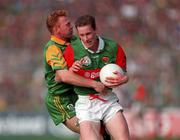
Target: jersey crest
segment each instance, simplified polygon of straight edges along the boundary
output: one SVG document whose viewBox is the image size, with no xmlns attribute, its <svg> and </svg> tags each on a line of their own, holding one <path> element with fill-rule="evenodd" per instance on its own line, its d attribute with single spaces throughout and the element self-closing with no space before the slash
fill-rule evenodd
<svg viewBox="0 0 180 140">
<path fill-rule="evenodd" d="M 109 57 L 104 57 L 106 56 L 102 57 L 102 61 L 104 64 L 108 64 L 108 63 L 110 59 Z"/>
<path fill-rule="evenodd" d="M 84 57 L 80 60 L 82 60 L 82 64 L 85 66 L 88 66 L 92 63 L 90 58 L 87 56 Z"/>
</svg>

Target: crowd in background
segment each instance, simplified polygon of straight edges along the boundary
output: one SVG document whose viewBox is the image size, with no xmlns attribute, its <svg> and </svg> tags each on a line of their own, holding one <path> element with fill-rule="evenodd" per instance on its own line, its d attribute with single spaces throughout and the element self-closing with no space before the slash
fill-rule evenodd
<svg viewBox="0 0 180 140">
<path fill-rule="evenodd" d="M 94 15 L 97 21 L 99 34 L 101 34 L 117 41 L 121 44 L 127 55 L 127 63 L 128 73 L 130 76 L 130 81 L 124 86 L 116 90 L 117 92 L 124 102 L 124 107 L 131 107 L 133 102 L 141 102 L 143 106 L 152 107 L 165 107 L 170 106 L 179 107 L 180 89 L 180 14 L 180 0 L 155 0 L 151 1 L 147 0 L 37 0 L 0 0 L 0 15 L 1 19 L 0 24 L 0 111 L 44 111 L 44 106 L 43 99 L 47 90 L 44 83 L 43 66 L 43 45 L 49 40 L 49 34 L 46 28 L 45 22 L 48 11 L 49 12 L 53 9 L 65 9 L 69 11 L 69 14 L 73 22 L 80 15 L 88 13 Z"/>
</svg>

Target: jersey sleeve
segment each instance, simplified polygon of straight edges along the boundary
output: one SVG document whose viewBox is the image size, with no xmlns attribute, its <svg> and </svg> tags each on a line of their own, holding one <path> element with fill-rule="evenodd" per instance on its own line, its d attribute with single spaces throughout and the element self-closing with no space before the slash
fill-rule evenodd
<svg viewBox="0 0 180 140">
<path fill-rule="evenodd" d="M 64 51 L 64 57 L 68 67 L 69 68 L 72 66 L 75 60 L 74 59 L 74 50 L 72 46 L 70 45 L 68 45 Z"/>
<path fill-rule="evenodd" d="M 46 52 L 46 62 L 51 66 L 53 70 L 66 69 L 67 69 L 67 65 L 65 59 L 64 59 L 62 51 L 57 46 L 53 45 L 51 46 L 49 46 Z"/>
<path fill-rule="evenodd" d="M 118 45 L 118 48 L 116 60 L 116 64 L 117 64 L 125 71 L 123 72 L 127 72 L 126 65 L 126 56 L 124 51 L 120 45 Z"/>
</svg>

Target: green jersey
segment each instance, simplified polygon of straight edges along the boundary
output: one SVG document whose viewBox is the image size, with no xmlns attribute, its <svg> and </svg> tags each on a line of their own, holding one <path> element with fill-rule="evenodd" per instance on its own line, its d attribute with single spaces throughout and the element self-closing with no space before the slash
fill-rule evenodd
<svg viewBox="0 0 180 140">
<path fill-rule="evenodd" d="M 82 69 L 81 69 L 77 72 L 78 74 L 83 76 L 86 78 L 93 79 L 99 81 L 99 73 L 101 68 L 105 65 L 111 63 L 115 63 L 117 64 L 126 71 L 126 57 L 122 47 L 115 42 L 111 40 L 99 37 L 99 42 L 103 42 L 103 44 L 99 43 L 99 46 L 97 52 L 94 53 L 83 46 L 82 42 L 78 39 L 75 40 L 71 45 L 66 48 L 64 53 L 64 57 L 66 60 L 68 66 L 71 67 L 73 63 L 74 62 L 83 58 L 83 64 Z M 75 86 L 75 92 L 80 95 L 95 94 L 97 93 L 94 89 L 90 88 Z"/>
<path fill-rule="evenodd" d="M 63 56 L 63 53 L 65 49 L 69 44 L 62 40 L 54 36 L 51 36 L 51 38 L 49 42 L 45 45 L 44 50 L 44 56 L 45 74 L 45 78 L 49 94 L 55 94 L 55 95 L 64 93 L 70 90 L 72 87 L 71 85 L 64 83 L 59 83 L 54 80 L 55 78 L 55 70 L 58 70 L 67 69 L 67 65 L 65 60 Z"/>
<path fill-rule="evenodd" d="M 58 125 L 58 124 L 66 121 L 66 120 L 71 118 L 75 116 L 75 110 L 74 105 L 77 99 L 77 94 L 74 93 L 73 86 L 65 83 L 59 83 L 55 81 L 55 71 L 58 70 L 67 69 L 67 65 L 65 60 L 63 56 L 64 51 L 67 46 L 71 44 L 67 43 L 59 38 L 55 37 L 56 36 L 51 36 L 51 38 L 49 42 L 45 45 L 44 50 L 44 55 L 45 75 L 45 79 L 47 84 L 48 92 L 48 93 L 45 98 L 45 103 L 49 113 L 55 124 Z"/>
</svg>

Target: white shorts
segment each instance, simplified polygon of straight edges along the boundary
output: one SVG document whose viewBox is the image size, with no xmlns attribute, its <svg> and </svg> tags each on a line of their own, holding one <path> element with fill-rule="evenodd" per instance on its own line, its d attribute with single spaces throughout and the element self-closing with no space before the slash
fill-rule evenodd
<svg viewBox="0 0 180 140">
<path fill-rule="evenodd" d="M 77 118 L 79 119 L 79 123 L 84 122 L 82 121 L 87 121 L 100 122 L 101 119 L 105 124 L 110 118 L 111 118 L 119 111 L 123 111 L 123 109 L 121 105 L 117 102 L 119 101 L 118 98 L 115 93 L 111 92 L 104 96 L 97 94 L 95 95 L 99 95 L 99 97 L 106 100 L 108 102 L 104 102 L 101 100 L 96 98 L 92 100 L 90 96 L 84 96 L 78 95 L 78 99 L 75 105 L 76 113 Z"/>
</svg>

